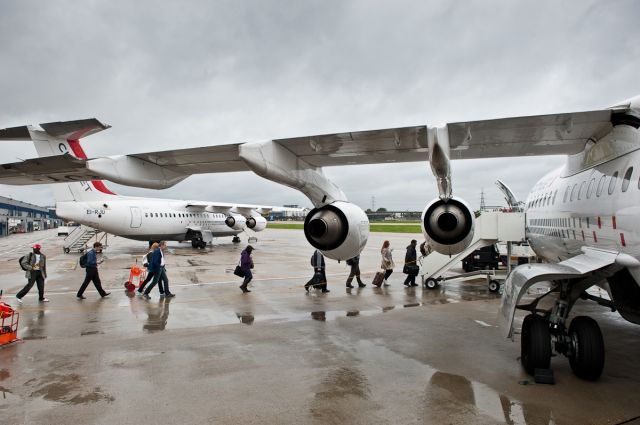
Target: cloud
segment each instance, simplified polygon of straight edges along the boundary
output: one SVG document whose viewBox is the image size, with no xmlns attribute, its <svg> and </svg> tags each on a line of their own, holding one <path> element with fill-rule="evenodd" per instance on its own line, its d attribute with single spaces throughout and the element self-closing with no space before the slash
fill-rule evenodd
<svg viewBox="0 0 640 425">
<path fill-rule="evenodd" d="M 639 30 L 635 22 L 640 6 L 636 1 L 542 1 L 533 3 L 516 1 L 345 2 L 295 1 L 235 2 L 231 1 L 139 2 L 95 1 L 82 2 L 4 2 L 0 15 L 0 55 L 3 59 L 0 105 L 0 127 L 95 116 L 114 127 L 83 141 L 90 156 L 118 154 L 336 132 L 603 108 L 640 92 L 636 71 L 640 68 Z M 374 195 L 377 205 L 393 209 L 420 209 L 436 195 L 435 182 L 426 163 L 332 168 L 325 171 L 358 204 L 368 208 Z M 461 161 L 454 164 L 454 192 L 476 206 L 483 188 L 488 204 L 501 203 L 501 196 L 492 183 L 500 177 L 523 199 L 538 178 L 562 163 L 561 157 Z M 151 196 L 268 204 L 310 203 L 299 193 L 252 175 L 241 174 L 194 176 L 174 188 L 159 192 L 116 186 L 118 193 Z M 53 197 L 42 187 L 1 187 L 0 194 L 49 205 Z M 29 144 L 4 142 L 0 162 L 5 163 L 36 155 Z"/>
</svg>

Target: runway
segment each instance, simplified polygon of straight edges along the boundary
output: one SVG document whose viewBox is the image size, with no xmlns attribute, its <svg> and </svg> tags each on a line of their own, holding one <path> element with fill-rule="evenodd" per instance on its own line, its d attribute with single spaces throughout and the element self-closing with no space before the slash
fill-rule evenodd
<svg viewBox="0 0 640 425">
<path fill-rule="evenodd" d="M 639 328 L 603 308 L 582 301 L 575 313 L 592 315 L 601 325 L 607 349 L 604 374 L 596 384 L 575 378 L 565 357 L 551 359 L 557 385 L 538 385 L 520 368 L 518 334 L 514 343 L 505 339 L 497 325 L 498 295 L 490 294 L 483 281 L 450 283 L 436 291 L 403 287 L 402 267 L 406 244 L 420 235 L 373 233 L 360 261 L 366 288 L 347 290 L 344 285 L 349 269 L 343 262 L 326 261 L 330 293 L 304 292 L 303 285 L 312 276 L 309 261 L 312 251 L 300 230 L 265 230 L 254 245 L 255 275 L 251 294 L 241 294 L 239 279 L 231 274 L 247 241 L 235 246 L 228 238 L 215 241 L 213 246 L 199 252 L 187 244 L 170 243 L 166 259 L 173 299 L 161 299 L 154 288 L 151 301 L 123 291 L 131 265 L 145 253 L 146 244 L 110 236 L 101 273 L 104 287 L 113 294 L 102 300 L 90 285 L 83 302 L 74 297 L 85 273 L 77 264 L 78 254 L 64 254 L 55 230 L 0 238 L 0 286 L 10 304 L 16 305 L 14 295 L 26 282 L 16 260 L 36 241 L 48 257 L 47 304 L 38 304 L 35 287 L 18 310 L 22 316 L 19 335 L 23 341 L 0 349 L 0 423 L 94 423 L 98 424 L 181 423 L 332 423 L 571 424 L 582 423 L 605 424 L 631 423 L 640 416 Z M 379 249 L 384 239 L 390 239 L 396 267 L 388 288 L 371 288 L 370 281 L 380 263 Z"/>
</svg>

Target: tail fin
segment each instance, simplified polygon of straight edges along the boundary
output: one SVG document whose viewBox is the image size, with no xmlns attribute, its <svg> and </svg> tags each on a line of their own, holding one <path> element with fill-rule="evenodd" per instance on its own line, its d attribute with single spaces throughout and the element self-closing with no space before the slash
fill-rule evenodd
<svg viewBox="0 0 640 425">
<path fill-rule="evenodd" d="M 86 159 L 87 157 L 80 144 L 79 140 L 84 137 L 109 128 L 96 119 L 87 119 L 75 121 L 46 123 L 40 125 L 43 131 L 30 126 L 25 127 L 35 146 L 37 152 L 40 157 L 54 156 L 67 153 L 81 159 Z M 56 201 L 83 201 L 104 199 L 105 195 L 116 195 L 100 180 L 82 181 L 72 183 L 58 183 L 50 185 Z"/>
</svg>

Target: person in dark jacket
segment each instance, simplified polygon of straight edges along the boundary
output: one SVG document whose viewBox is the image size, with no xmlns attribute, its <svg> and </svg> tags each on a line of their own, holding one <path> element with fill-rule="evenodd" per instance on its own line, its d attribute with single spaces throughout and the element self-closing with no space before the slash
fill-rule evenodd
<svg viewBox="0 0 640 425">
<path fill-rule="evenodd" d="M 77 299 L 85 299 L 84 292 L 91 280 L 102 298 L 107 297 L 110 293 L 105 291 L 102 287 L 98 271 L 98 265 L 104 261 L 102 259 L 98 262 L 97 255 L 102 252 L 102 244 L 99 242 L 95 242 L 92 249 L 87 252 L 86 271 L 85 278 L 77 293 Z"/>
<path fill-rule="evenodd" d="M 241 252 L 240 266 L 245 275 L 242 285 L 240 287 L 243 293 L 247 293 L 251 292 L 247 287 L 249 283 L 252 279 L 252 274 L 251 270 L 254 266 L 253 261 L 251 255 L 253 248 L 250 244 Z"/>
<path fill-rule="evenodd" d="M 45 280 L 47 276 L 46 271 L 46 256 L 41 253 L 41 244 L 35 244 L 32 248 L 32 252 L 24 256 L 24 257 L 20 263 L 22 268 L 26 270 L 25 275 L 28 281 L 24 288 L 16 294 L 16 298 L 19 303 L 22 303 L 22 299 L 31 289 L 35 282 L 37 285 L 40 302 L 48 302 L 49 300 L 44 297 L 44 290 Z"/>
<path fill-rule="evenodd" d="M 149 269 L 154 275 L 153 279 L 150 285 L 148 285 L 144 292 L 143 296 L 148 299 L 150 298 L 149 293 L 156 284 L 163 285 L 164 297 L 170 298 L 175 296 L 169 289 L 169 281 L 166 272 L 164 255 L 164 251 L 166 248 L 166 241 L 160 241 L 158 248 L 154 252 L 150 262 L 150 267 Z"/>
<path fill-rule="evenodd" d="M 419 268 L 417 264 L 416 240 L 412 240 L 406 251 L 405 257 L 404 272 L 408 275 L 403 284 L 408 287 L 414 286 L 418 286 L 415 282 L 415 278 L 419 272 Z"/>
<path fill-rule="evenodd" d="M 358 286 L 361 288 L 367 286 L 362 281 L 360 277 L 360 271 L 359 266 L 360 256 L 358 255 L 346 261 L 347 265 L 351 266 L 350 274 L 346 282 L 346 288 L 352 288 L 354 287 L 351 283 L 355 277 L 358 283 Z"/>
<path fill-rule="evenodd" d="M 311 258 L 311 264 L 314 269 L 314 276 L 311 281 L 305 284 L 305 290 L 309 292 L 309 287 L 313 285 L 314 286 L 322 290 L 323 293 L 327 293 L 331 291 L 327 289 L 327 280 L 325 270 L 325 262 L 324 257 L 320 251 L 316 250 Z"/>
<path fill-rule="evenodd" d="M 158 247 L 160 243 L 154 242 L 151 246 L 147 254 L 143 258 L 143 264 L 147 269 L 147 276 L 138 289 L 138 293 L 142 294 L 146 285 L 153 279 L 154 275 L 153 271 L 151 269 L 151 261 L 153 254 Z M 158 286 L 159 290 L 161 296 L 164 296 L 164 289 L 163 285 L 159 284 Z"/>
</svg>

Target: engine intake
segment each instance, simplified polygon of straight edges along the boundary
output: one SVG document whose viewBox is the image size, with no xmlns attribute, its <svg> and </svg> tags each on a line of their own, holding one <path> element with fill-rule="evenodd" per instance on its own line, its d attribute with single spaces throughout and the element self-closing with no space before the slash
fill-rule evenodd
<svg viewBox="0 0 640 425">
<path fill-rule="evenodd" d="M 462 199 L 453 197 L 447 201 L 436 199 L 430 202 L 425 208 L 422 215 L 422 230 L 427 241 L 435 251 L 447 255 L 454 255 L 459 253 L 469 246 L 473 238 L 475 223 L 474 215 L 469 206 Z"/>
<path fill-rule="evenodd" d="M 245 229 L 246 226 L 247 228 L 247 221 L 245 217 L 244 216 L 236 215 L 229 215 L 225 220 L 225 224 L 229 227 L 235 230 L 241 230 Z"/>
<path fill-rule="evenodd" d="M 266 228 L 267 222 L 265 218 L 261 216 L 251 216 L 246 218 L 246 224 L 248 228 L 253 230 L 254 231 L 258 232 L 263 230 Z"/>
<path fill-rule="evenodd" d="M 312 246 L 322 252 L 326 257 L 337 260 L 344 260 L 354 257 L 360 253 L 366 244 L 369 233 L 369 221 L 363 210 L 350 203 L 338 201 L 318 208 L 311 210 L 305 219 L 304 228 L 305 237 Z"/>
</svg>

